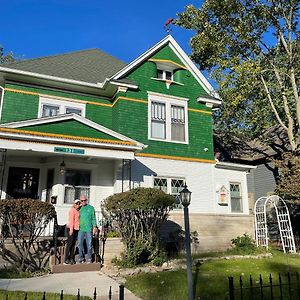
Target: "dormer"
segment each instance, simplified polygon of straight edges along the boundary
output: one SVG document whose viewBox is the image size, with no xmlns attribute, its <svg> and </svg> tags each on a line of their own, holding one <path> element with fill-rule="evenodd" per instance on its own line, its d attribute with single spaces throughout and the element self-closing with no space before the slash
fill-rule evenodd
<svg viewBox="0 0 300 300">
<path fill-rule="evenodd" d="M 166 83 L 166 87 L 168 88 L 172 84 L 184 85 L 178 80 L 180 76 L 175 76 L 177 75 L 179 70 L 185 70 L 186 68 L 185 66 L 178 64 L 178 63 L 171 60 L 158 59 L 150 58 L 152 59 L 147 60 L 156 64 L 156 77 L 154 77 L 150 78 L 156 80 L 160 81 L 164 81 Z"/>
</svg>

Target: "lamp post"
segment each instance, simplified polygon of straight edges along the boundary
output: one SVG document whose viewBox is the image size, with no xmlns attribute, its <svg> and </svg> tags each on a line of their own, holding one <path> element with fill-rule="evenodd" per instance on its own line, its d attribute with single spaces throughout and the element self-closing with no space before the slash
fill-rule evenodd
<svg viewBox="0 0 300 300">
<path fill-rule="evenodd" d="M 188 300 L 192 300 L 194 299 L 193 294 L 193 288 L 192 267 L 192 258 L 191 253 L 190 236 L 189 215 L 188 206 L 190 205 L 191 199 L 191 192 L 187 189 L 187 185 L 185 183 L 184 189 L 180 192 L 180 196 L 181 202 L 184 208 L 184 213 L 185 233 L 185 245 L 186 251 L 187 271 L 188 291 Z"/>
</svg>

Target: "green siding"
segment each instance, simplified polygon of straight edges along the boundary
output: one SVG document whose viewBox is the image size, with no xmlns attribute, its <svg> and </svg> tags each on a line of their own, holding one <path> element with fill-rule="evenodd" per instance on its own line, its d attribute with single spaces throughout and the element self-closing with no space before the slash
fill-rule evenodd
<svg viewBox="0 0 300 300">
<path fill-rule="evenodd" d="M 157 52 L 150 58 L 155 59 L 157 59 L 170 60 L 181 65 L 185 65 L 184 64 L 181 60 L 174 52 L 169 45 L 167 45 L 165 46 Z"/>
<path fill-rule="evenodd" d="M 49 124 L 36 125 L 19 128 L 19 129 L 32 131 L 49 133 L 58 134 L 77 136 L 102 139 L 116 140 L 120 140 L 107 134 L 85 125 L 77 121 L 73 120 L 68 120 L 66 121 L 62 121 Z"/>
<path fill-rule="evenodd" d="M 100 104 L 115 104 L 111 107 L 90 104 L 86 104 L 86 118 L 113 130 L 119 132 L 149 146 L 144 151 L 145 153 L 207 159 L 214 159 L 213 151 L 212 128 L 212 118 L 211 114 L 192 111 L 188 111 L 189 127 L 189 144 L 184 144 L 168 142 L 148 140 L 148 92 L 154 92 L 174 96 L 188 98 L 188 108 L 193 109 L 200 110 L 211 113 L 211 109 L 205 106 L 205 104 L 197 102 L 197 98 L 201 95 L 205 96 L 207 94 L 203 88 L 190 72 L 184 69 L 176 69 L 174 72 L 174 80 L 182 84 L 172 83 L 168 89 L 165 82 L 152 79 L 156 77 L 156 63 L 149 61 L 145 61 L 125 77 L 139 85 L 139 90 L 129 90 L 125 93 L 119 93 L 113 97 L 116 99 L 120 96 L 142 100 L 147 103 L 136 102 L 122 99 L 116 102 L 101 97 L 81 95 L 77 93 L 62 91 L 56 91 L 45 88 L 28 87 L 20 85 L 6 84 L 6 88 L 17 89 L 32 92 L 99 103 Z M 9 122 L 37 118 L 39 99 L 38 95 L 28 95 L 19 93 L 15 93 L 6 91 L 5 93 L 2 117 L 1 122 Z M 26 127 L 22 129 L 61 134 L 74 135 L 94 138 L 113 139 L 111 136 L 101 133 L 75 121 L 72 121 L 46 125 Z M 161 59 L 174 61 L 179 64 L 183 64 L 169 46 L 166 46 L 152 56 L 153 59 Z M 208 148 L 210 151 L 205 152 L 203 148 Z"/>
<path fill-rule="evenodd" d="M 5 93 L 2 112 L 1 123 L 4 123 L 17 121 L 37 118 L 38 112 L 39 97 L 37 96 L 29 95 L 25 94 L 8 92 L 6 91 Z"/>
</svg>

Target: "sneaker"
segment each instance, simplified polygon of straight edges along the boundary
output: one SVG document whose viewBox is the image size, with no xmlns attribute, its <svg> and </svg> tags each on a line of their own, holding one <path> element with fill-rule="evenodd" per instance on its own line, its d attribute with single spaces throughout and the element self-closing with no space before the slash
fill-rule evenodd
<svg viewBox="0 0 300 300">
<path fill-rule="evenodd" d="M 72 263 L 68 260 L 67 259 L 64 263 L 64 265 L 70 265 Z"/>
<path fill-rule="evenodd" d="M 89 260 L 88 259 L 87 264 L 91 264 L 92 262 L 93 261 Z"/>
<path fill-rule="evenodd" d="M 73 265 L 77 263 L 76 262 L 75 260 L 71 260 L 71 264 Z"/>
</svg>

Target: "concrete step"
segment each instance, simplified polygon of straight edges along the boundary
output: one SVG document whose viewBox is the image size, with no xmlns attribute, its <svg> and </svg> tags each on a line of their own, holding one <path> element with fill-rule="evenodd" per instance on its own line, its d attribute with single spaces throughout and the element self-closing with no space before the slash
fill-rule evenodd
<svg viewBox="0 0 300 300">
<path fill-rule="evenodd" d="M 101 267 L 101 263 L 97 263 L 96 262 L 92 263 L 85 263 L 79 264 L 79 263 L 71 265 L 66 265 L 62 264 L 52 265 L 51 269 L 52 273 L 73 273 L 89 271 L 100 271 Z"/>
</svg>

